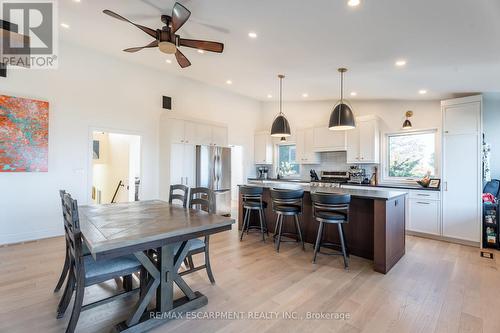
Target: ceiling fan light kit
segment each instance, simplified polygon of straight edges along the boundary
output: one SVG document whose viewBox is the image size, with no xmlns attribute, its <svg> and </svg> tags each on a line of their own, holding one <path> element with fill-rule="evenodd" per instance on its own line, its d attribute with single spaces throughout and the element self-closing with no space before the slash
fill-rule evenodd
<svg viewBox="0 0 500 333">
<path fill-rule="evenodd" d="M 336 105 L 332 111 L 330 117 L 328 129 L 332 130 L 347 130 L 355 128 L 355 118 L 351 107 L 344 101 L 343 96 L 343 79 L 344 73 L 348 70 L 345 68 L 338 68 L 341 78 L 341 94 L 340 101 Z"/>
<path fill-rule="evenodd" d="M 179 3 L 175 3 L 174 7 L 172 11 L 172 16 L 165 15 L 161 15 L 161 20 L 165 25 L 160 29 L 153 29 L 134 23 L 122 16 L 109 10 L 104 10 L 103 13 L 119 20 L 132 24 L 147 34 L 156 39 L 146 46 L 129 48 L 122 50 L 126 52 L 137 52 L 145 48 L 149 48 L 158 47 L 160 51 L 166 54 L 175 54 L 176 59 L 182 69 L 191 65 L 191 63 L 183 53 L 179 49 L 180 46 L 187 47 L 209 52 L 222 53 L 225 45 L 219 42 L 199 40 L 181 38 L 179 35 L 175 34 L 186 22 L 189 18 L 191 13 L 188 9 Z"/>
<path fill-rule="evenodd" d="M 279 109 L 279 113 L 274 120 L 272 124 L 271 133 L 271 137 L 276 137 L 285 138 L 291 136 L 291 132 L 289 123 L 285 116 L 283 112 L 283 85 L 282 83 L 285 76 L 281 74 L 278 76 L 280 84 L 280 90 Z"/>
</svg>

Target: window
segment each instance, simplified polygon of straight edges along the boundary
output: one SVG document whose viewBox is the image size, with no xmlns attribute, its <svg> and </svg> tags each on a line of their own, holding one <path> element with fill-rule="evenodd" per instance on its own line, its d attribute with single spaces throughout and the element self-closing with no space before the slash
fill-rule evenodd
<svg viewBox="0 0 500 333">
<path fill-rule="evenodd" d="M 391 134 L 387 135 L 387 152 L 385 172 L 386 178 L 394 180 L 403 178 L 408 180 L 419 179 L 428 174 L 432 176 L 436 175 L 436 163 L 435 159 L 436 151 L 436 131 L 421 131 L 419 132 L 403 133 Z"/>
<path fill-rule="evenodd" d="M 278 165 L 281 175 L 285 176 L 290 176 L 299 175 L 300 171 L 299 165 L 296 162 L 296 145 L 278 145 Z"/>
</svg>

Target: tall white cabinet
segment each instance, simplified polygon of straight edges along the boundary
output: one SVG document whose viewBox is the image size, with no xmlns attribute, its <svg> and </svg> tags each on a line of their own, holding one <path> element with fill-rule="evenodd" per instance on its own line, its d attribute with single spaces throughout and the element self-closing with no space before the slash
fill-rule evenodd
<svg viewBox="0 0 500 333">
<path fill-rule="evenodd" d="M 482 96 L 473 96 L 469 97 L 441 101 L 443 129 L 442 192 L 442 236 L 473 242 L 480 242 L 481 234 L 481 195 L 482 189 L 481 166 L 482 103 Z"/>
</svg>

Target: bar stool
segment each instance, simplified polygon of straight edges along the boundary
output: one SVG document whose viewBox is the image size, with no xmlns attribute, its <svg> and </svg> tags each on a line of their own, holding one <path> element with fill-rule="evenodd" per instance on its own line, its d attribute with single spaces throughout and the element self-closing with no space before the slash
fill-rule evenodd
<svg viewBox="0 0 500 333">
<path fill-rule="evenodd" d="M 328 255 L 343 255 L 345 269 L 348 269 L 348 252 L 344 237 L 343 224 L 349 222 L 349 209 L 351 198 L 349 194 L 345 194 L 311 193 L 311 198 L 313 205 L 313 214 L 316 220 L 320 223 L 319 226 L 314 251 L 313 263 L 316 263 L 317 252 Z M 326 253 L 320 252 L 321 246 L 327 247 L 338 246 L 340 245 L 338 244 L 322 242 L 324 227 L 324 223 L 333 224 L 337 224 L 340 241 L 341 253 Z"/>
<path fill-rule="evenodd" d="M 276 244 L 276 251 L 279 252 L 280 244 L 282 240 L 281 237 L 284 236 L 290 238 L 295 237 L 295 242 L 301 242 L 303 250 L 305 249 L 298 215 L 302 213 L 303 209 L 303 201 L 304 191 L 301 189 L 292 190 L 284 189 L 271 189 L 272 207 L 274 212 L 278 215 L 275 227 L 274 236 Z M 296 233 L 282 232 L 284 218 L 287 216 L 293 216 L 295 221 L 295 225 Z M 285 242 L 292 240 L 283 240 Z"/>
<path fill-rule="evenodd" d="M 260 230 L 262 236 L 262 240 L 265 241 L 265 237 L 264 233 L 267 233 L 269 236 L 267 224 L 265 217 L 264 209 L 267 208 L 267 202 L 263 201 L 263 188 L 254 186 L 240 186 L 239 190 L 242 197 L 242 204 L 245 211 L 242 229 L 240 237 L 240 242 L 243 238 L 244 232 L 247 231 L 247 234 L 250 229 L 255 229 Z M 259 215 L 260 226 L 250 226 L 250 216 L 252 211 L 257 211 Z"/>
</svg>

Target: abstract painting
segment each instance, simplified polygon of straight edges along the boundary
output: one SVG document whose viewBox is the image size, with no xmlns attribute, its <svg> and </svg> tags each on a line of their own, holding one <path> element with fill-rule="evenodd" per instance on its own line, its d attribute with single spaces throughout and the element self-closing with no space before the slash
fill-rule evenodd
<svg viewBox="0 0 500 333">
<path fill-rule="evenodd" d="M 49 103 L 44 101 L 0 95 L 0 172 L 48 172 L 48 119 Z"/>
</svg>

